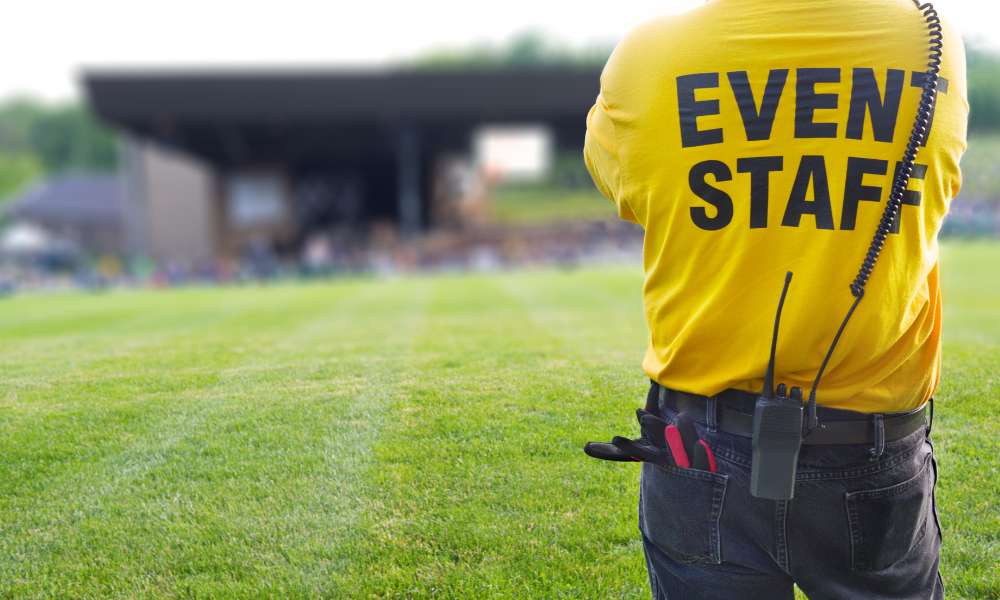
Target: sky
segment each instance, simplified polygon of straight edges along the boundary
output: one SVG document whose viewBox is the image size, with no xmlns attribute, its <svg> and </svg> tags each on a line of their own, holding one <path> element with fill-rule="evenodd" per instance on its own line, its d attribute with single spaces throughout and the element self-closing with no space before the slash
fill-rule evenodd
<svg viewBox="0 0 1000 600">
<path fill-rule="evenodd" d="M 77 79 L 81 67 L 262 66 L 374 65 L 391 63 L 436 48 L 459 48 L 481 42 L 498 44 L 523 31 L 536 30 L 570 46 L 611 45 L 632 28 L 648 18 L 689 9 L 704 0 L 608 1 L 583 1 L 505 0 L 498 2 L 439 0 L 171 0 L 17 0 L 4 3 L 4 27 L 0 37 L 0 97 L 24 93 L 53 101 L 78 96 Z M 936 0 L 933 5 L 962 31 L 965 37 L 1000 50 L 1000 6 L 988 0 Z"/>
</svg>

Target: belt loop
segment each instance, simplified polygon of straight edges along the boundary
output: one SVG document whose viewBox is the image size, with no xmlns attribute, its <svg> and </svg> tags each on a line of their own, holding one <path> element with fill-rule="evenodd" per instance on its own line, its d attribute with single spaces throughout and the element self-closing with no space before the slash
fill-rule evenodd
<svg viewBox="0 0 1000 600">
<path fill-rule="evenodd" d="M 884 452 L 885 446 L 885 436 L 884 415 L 880 414 L 873 414 L 874 434 L 874 446 L 870 451 L 871 458 L 874 460 L 880 458 Z"/>
<path fill-rule="evenodd" d="M 659 386 L 655 381 L 651 380 L 650 388 L 647 393 L 644 410 L 653 414 L 660 414 L 658 403 Z"/>
<path fill-rule="evenodd" d="M 716 433 L 718 426 L 718 402 L 716 396 L 707 397 L 706 410 L 706 421 L 709 432 Z"/>
<path fill-rule="evenodd" d="M 665 406 L 667 399 L 667 388 L 661 385 L 658 385 L 658 395 L 659 413 L 662 418 L 666 414 L 665 410 Z"/>
<path fill-rule="evenodd" d="M 934 415 L 934 400 L 932 397 L 929 401 L 929 418 L 928 423 L 926 429 L 926 437 L 930 437 L 933 425 Z"/>
</svg>

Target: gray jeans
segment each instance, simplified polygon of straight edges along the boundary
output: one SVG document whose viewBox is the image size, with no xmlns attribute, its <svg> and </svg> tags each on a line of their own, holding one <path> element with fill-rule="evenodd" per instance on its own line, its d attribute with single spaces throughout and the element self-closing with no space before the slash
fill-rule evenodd
<svg viewBox="0 0 1000 600">
<path fill-rule="evenodd" d="M 654 600 L 740 599 L 792 600 L 794 582 L 812 599 L 943 599 L 943 584 L 939 572 L 941 533 L 933 496 L 938 471 L 928 430 L 921 429 L 900 440 L 886 443 L 881 455 L 873 459 L 870 445 L 804 445 L 800 452 L 794 500 L 777 501 L 754 498 L 749 492 L 751 446 L 749 438 L 709 430 L 703 423 L 698 425 L 699 434 L 712 446 L 718 462 L 717 473 L 643 463 L 638 517 Z M 668 409 L 663 416 L 669 419 L 675 415 Z"/>
</svg>

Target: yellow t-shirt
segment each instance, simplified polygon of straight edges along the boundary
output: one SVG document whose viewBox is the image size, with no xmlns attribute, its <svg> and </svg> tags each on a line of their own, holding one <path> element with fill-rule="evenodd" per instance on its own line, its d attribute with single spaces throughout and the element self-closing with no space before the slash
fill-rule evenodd
<svg viewBox="0 0 1000 600">
<path fill-rule="evenodd" d="M 794 273 L 782 316 L 776 363 L 776 381 L 807 390 L 853 297 L 849 290 L 885 206 L 893 175 L 911 131 L 927 65 L 928 41 L 925 19 L 910 0 L 714 0 L 686 14 L 653 20 L 632 32 L 617 46 L 602 74 L 600 94 L 588 117 L 584 160 L 599 190 L 616 204 L 620 216 L 644 226 L 644 308 L 651 335 L 643 370 L 663 386 L 708 396 L 729 388 L 760 391 L 766 366 L 775 311 L 786 271 Z M 890 234 L 865 294 L 833 356 L 817 393 L 820 405 L 869 412 L 905 411 L 922 405 L 939 385 L 941 317 L 937 233 L 960 184 L 959 160 L 966 147 L 967 100 L 964 49 L 958 33 L 945 24 L 942 79 L 927 146 L 920 151 L 901 213 L 899 231 Z"/>
</svg>

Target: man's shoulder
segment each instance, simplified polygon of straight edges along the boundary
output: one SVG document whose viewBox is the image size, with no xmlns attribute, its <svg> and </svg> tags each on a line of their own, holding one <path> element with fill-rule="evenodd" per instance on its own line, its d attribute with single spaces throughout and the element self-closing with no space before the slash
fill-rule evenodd
<svg viewBox="0 0 1000 600">
<path fill-rule="evenodd" d="M 710 21 L 703 6 L 680 13 L 664 15 L 645 20 L 634 27 L 623 37 L 616 47 L 615 53 L 630 52 L 647 52 L 653 49 L 661 49 L 687 42 L 689 37 L 696 33 L 690 29 Z"/>
<path fill-rule="evenodd" d="M 647 88 L 654 89 L 658 86 L 656 79 L 670 73 L 673 67 L 684 62 L 684 54 L 693 50 L 690 37 L 692 24 L 700 21 L 699 8 L 684 13 L 660 16 L 645 21 L 632 28 L 616 45 L 601 76 L 602 89 L 609 98 L 620 95 L 634 97 Z"/>
</svg>

